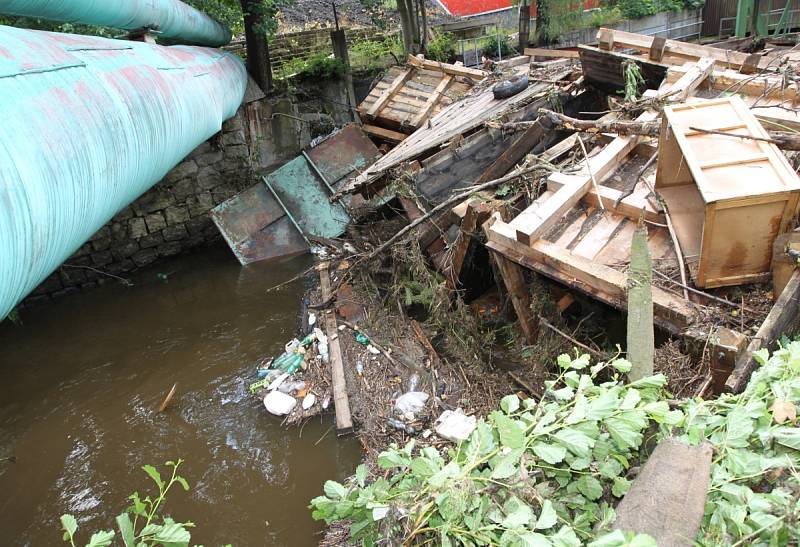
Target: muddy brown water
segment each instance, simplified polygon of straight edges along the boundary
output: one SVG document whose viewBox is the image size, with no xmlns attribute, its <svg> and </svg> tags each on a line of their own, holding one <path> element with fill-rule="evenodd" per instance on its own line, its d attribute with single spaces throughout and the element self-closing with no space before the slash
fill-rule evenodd
<svg viewBox="0 0 800 547">
<path fill-rule="evenodd" d="M 187 461 L 180 470 L 192 486 L 188 494 L 177 488 L 169 496 L 165 510 L 177 519 L 196 522 L 192 544 L 219 545 L 316 545 L 322 527 L 311 519 L 307 506 L 310 499 L 320 493 L 325 479 L 342 479 L 352 473 L 361 456 L 357 441 L 337 439 L 330 430 L 332 415 L 309 422 L 301 431 L 286 431 L 246 389 L 254 379 L 254 364 L 262 355 L 278 353 L 286 341 L 297 334 L 303 286 L 300 282 L 268 294 L 264 291 L 309 266 L 308 257 L 241 268 L 226 248 L 220 246 L 158 265 L 133 277 L 134 286 L 106 285 L 95 290 L 63 298 L 47 307 L 22 312 L 22 327 L 0 323 L 0 527 L 5 545 L 60 545 L 59 516 L 67 511 L 79 518 L 82 541 L 88 541 L 87 531 L 112 528 L 131 491 L 151 492 L 151 482 L 139 467 L 181 458 Z M 178 383 L 177 393 L 166 413 L 154 412 L 174 382 Z"/>
</svg>

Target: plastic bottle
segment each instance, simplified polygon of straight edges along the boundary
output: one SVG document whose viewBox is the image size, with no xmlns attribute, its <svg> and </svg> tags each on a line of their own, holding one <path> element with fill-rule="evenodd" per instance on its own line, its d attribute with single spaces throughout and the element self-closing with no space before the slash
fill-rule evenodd
<svg viewBox="0 0 800 547">
<path fill-rule="evenodd" d="M 286 372 L 290 374 L 294 374 L 300 367 L 304 359 L 304 356 L 300 354 L 294 354 L 294 356 L 291 360 L 287 361 L 286 366 L 282 368 Z"/>
<path fill-rule="evenodd" d="M 360 332 L 356 332 L 355 335 L 355 340 L 360 344 L 365 346 L 369 345 L 370 341 L 368 337 L 362 333 Z"/>
<path fill-rule="evenodd" d="M 419 385 L 420 378 L 419 374 L 415 372 L 408 378 L 407 385 L 407 392 L 416 392 Z"/>
<path fill-rule="evenodd" d="M 289 394 L 293 392 L 299 391 L 305 388 L 305 381 L 296 381 L 292 382 L 284 381 L 277 389 L 282 392 Z"/>
<path fill-rule="evenodd" d="M 300 341 L 295 338 L 288 342 L 285 346 L 285 352 L 289 353 L 290 352 L 294 351 L 296 348 L 300 346 Z"/>
</svg>

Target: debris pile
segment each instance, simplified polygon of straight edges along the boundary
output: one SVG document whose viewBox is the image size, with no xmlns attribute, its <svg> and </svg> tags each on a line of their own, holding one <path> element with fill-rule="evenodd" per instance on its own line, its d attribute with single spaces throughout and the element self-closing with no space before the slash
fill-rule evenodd
<svg viewBox="0 0 800 547">
<path fill-rule="evenodd" d="M 337 434 L 356 431 L 371 470 L 386 446 L 413 438 L 417 448 L 439 449 L 474 438 L 482 420 L 510 393 L 531 408 L 548 396 L 562 359 L 593 359 L 612 364 L 627 356 L 645 371 L 665 372 L 675 401 L 742 391 L 760 352 L 795 327 L 800 299 L 798 208 L 800 181 L 791 163 L 798 148 L 795 67 L 776 48 L 765 57 L 601 28 L 596 46 L 581 46 L 561 59 L 538 62 L 531 55 L 513 58 L 481 71 L 411 57 L 407 66 L 393 68 L 358 109 L 365 127 L 349 126 L 352 143 L 360 130 L 374 138 L 382 153 L 364 165 L 365 152 L 329 144 L 325 155 L 311 149 L 301 157 L 309 166 L 329 165 L 314 175 L 326 199 L 297 213 L 283 203 L 269 216 L 245 211 L 257 219 L 287 218 L 340 208 L 342 224 L 324 237 L 310 228 L 319 219 L 284 221 L 295 239 L 326 248 L 326 259 L 303 275 L 319 275 L 320 289 L 311 293 L 312 326 L 267 368 L 254 389 L 272 412 L 296 425 L 334 405 Z M 263 223 L 218 223 L 219 227 L 250 226 L 248 237 L 270 247 L 270 239 L 257 239 Z M 627 353 L 634 341 L 643 351 Z"/>
</svg>

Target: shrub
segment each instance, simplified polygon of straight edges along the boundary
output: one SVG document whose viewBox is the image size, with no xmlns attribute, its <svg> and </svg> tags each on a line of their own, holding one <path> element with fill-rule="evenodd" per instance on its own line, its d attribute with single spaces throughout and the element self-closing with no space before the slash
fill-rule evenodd
<svg viewBox="0 0 800 547">
<path fill-rule="evenodd" d="M 496 57 L 499 50 L 503 58 L 507 57 L 514 53 L 515 51 L 509 43 L 507 35 L 499 34 L 487 38 L 482 47 L 485 55 L 489 57 Z"/>
<path fill-rule="evenodd" d="M 456 53 L 456 38 L 452 33 L 446 32 L 435 34 L 433 38 L 429 41 L 427 48 L 427 57 L 440 62 L 451 62 L 455 59 Z"/>
<path fill-rule="evenodd" d="M 299 73 L 300 78 L 328 79 L 338 77 L 344 74 L 345 67 L 341 60 L 327 55 L 323 53 L 318 53 L 308 58 L 305 62 L 303 69 Z"/>
</svg>

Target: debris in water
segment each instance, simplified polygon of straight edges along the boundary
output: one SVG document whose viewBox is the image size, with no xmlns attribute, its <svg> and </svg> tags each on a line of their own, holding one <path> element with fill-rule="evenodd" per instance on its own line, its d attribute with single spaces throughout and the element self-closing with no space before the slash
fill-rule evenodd
<svg viewBox="0 0 800 547">
<path fill-rule="evenodd" d="M 174 383 L 171 389 L 162 402 L 158 410 L 159 413 L 164 412 L 170 403 L 176 391 L 177 383 Z"/>
<path fill-rule="evenodd" d="M 295 398 L 279 391 L 272 391 L 264 397 L 263 402 L 267 411 L 276 416 L 283 416 L 288 414 L 293 410 L 297 403 Z"/>
</svg>

